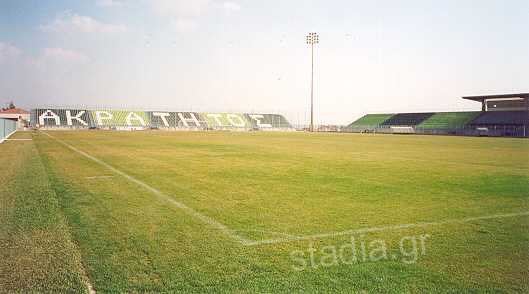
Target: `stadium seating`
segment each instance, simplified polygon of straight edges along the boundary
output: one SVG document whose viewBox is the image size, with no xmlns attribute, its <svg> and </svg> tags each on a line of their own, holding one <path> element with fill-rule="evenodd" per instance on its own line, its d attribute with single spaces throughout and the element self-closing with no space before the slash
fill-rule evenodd
<svg viewBox="0 0 529 294">
<path fill-rule="evenodd" d="M 518 126 L 529 125 L 529 112 L 525 111 L 488 111 L 480 114 L 480 115 L 470 122 L 470 125 L 475 126 Z"/>
<path fill-rule="evenodd" d="M 466 126 L 468 122 L 472 121 L 477 116 L 481 113 L 479 112 L 443 112 L 441 113 L 436 113 L 421 123 L 417 127 L 425 129 L 453 129 L 462 128 Z"/>
<path fill-rule="evenodd" d="M 350 124 L 348 127 L 360 127 L 371 128 L 376 127 L 380 125 L 393 116 L 395 115 L 393 114 L 367 114 Z"/>
<path fill-rule="evenodd" d="M 41 108 L 39 109 L 33 109 L 31 115 L 33 125 L 41 127 L 66 128 L 91 128 L 132 129 L 155 128 L 190 129 L 240 129 L 244 130 L 259 129 L 293 129 L 284 116 L 276 114 L 212 113 L 180 112 L 154 111 L 131 111 L 102 109 L 96 110 L 64 109 L 53 109 Z"/>
<path fill-rule="evenodd" d="M 99 124 L 97 115 L 95 111 L 89 111 L 90 114 L 93 121 L 102 126 L 125 127 L 133 126 L 137 127 L 148 126 L 150 125 L 150 118 L 148 114 L 144 112 L 138 111 L 131 111 L 113 110 L 108 109 L 104 110 L 100 110 L 104 115 L 109 114 L 113 119 L 101 119 Z"/>
<path fill-rule="evenodd" d="M 453 112 L 431 113 L 404 113 L 392 115 L 390 114 L 368 114 L 350 124 L 344 131 L 353 132 L 361 132 L 393 134 L 414 134 L 437 135 L 487 136 L 529 137 L 529 111 L 497 111 L 479 112 L 475 112 Z"/>
<path fill-rule="evenodd" d="M 385 121 L 380 125 L 384 126 L 415 126 L 421 123 L 432 116 L 435 113 L 401 113 L 393 116 Z"/>
</svg>

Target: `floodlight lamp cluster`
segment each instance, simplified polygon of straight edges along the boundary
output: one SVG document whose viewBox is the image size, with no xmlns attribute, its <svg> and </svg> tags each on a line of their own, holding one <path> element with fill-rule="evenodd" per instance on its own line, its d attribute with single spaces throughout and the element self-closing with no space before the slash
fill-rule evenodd
<svg viewBox="0 0 529 294">
<path fill-rule="evenodd" d="M 306 37 L 306 43 L 310 45 L 317 44 L 319 43 L 319 35 L 317 33 L 313 32 L 311 33 L 309 33 Z"/>
</svg>

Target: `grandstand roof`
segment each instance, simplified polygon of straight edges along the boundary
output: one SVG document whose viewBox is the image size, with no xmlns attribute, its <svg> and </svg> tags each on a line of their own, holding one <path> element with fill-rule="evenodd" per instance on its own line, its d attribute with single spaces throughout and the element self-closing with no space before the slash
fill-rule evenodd
<svg viewBox="0 0 529 294">
<path fill-rule="evenodd" d="M 489 99 L 511 98 L 522 98 L 529 99 L 529 93 L 518 93 L 514 94 L 509 94 L 489 95 L 469 96 L 463 96 L 462 98 L 464 99 L 482 102 L 483 101 Z"/>
</svg>

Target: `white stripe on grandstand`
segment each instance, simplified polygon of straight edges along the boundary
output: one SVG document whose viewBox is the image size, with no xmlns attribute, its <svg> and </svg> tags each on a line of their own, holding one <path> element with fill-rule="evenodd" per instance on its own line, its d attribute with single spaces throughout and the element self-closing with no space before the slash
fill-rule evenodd
<svg viewBox="0 0 529 294">
<path fill-rule="evenodd" d="M 66 147 L 95 162 L 105 167 L 115 173 L 140 186 L 162 199 L 185 211 L 186 213 L 219 230 L 244 245 L 248 245 L 254 243 L 255 241 L 246 239 L 240 236 L 223 224 L 209 217 L 198 212 L 184 204 L 168 196 L 160 191 L 137 179 L 117 169 L 101 160 L 86 153 L 47 133 L 43 132 L 44 134 L 60 143 Z"/>
<path fill-rule="evenodd" d="M 375 232 L 400 230 L 404 229 L 425 227 L 459 223 L 463 223 L 480 220 L 485 220 L 523 216 L 529 215 L 529 212 L 516 213 L 500 214 L 476 217 L 472 217 L 460 219 L 452 219 L 435 222 L 425 222 L 410 224 L 393 225 L 358 229 L 339 232 L 317 234 L 295 237 L 296 236 L 290 237 L 250 242 L 244 245 L 253 246 L 269 244 L 274 244 L 298 241 L 310 240 L 335 237 L 347 235 L 352 235 Z"/>
</svg>

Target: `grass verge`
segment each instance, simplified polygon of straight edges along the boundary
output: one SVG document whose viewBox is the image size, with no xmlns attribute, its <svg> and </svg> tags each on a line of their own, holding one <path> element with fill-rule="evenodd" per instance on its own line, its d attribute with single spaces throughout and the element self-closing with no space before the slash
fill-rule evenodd
<svg viewBox="0 0 529 294">
<path fill-rule="evenodd" d="M 45 170 L 33 141 L 9 141 L 0 145 L 0 165 L 2 169 L 0 176 L 0 278 L 1 292 L 68 292 L 83 293 L 87 292 L 87 280 L 83 270 L 80 255 L 70 237 L 70 232 L 60 208 L 55 192 L 51 187 Z M 17 133 L 11 138 L 30 138 L 30 133 Z"/>
</svg>

